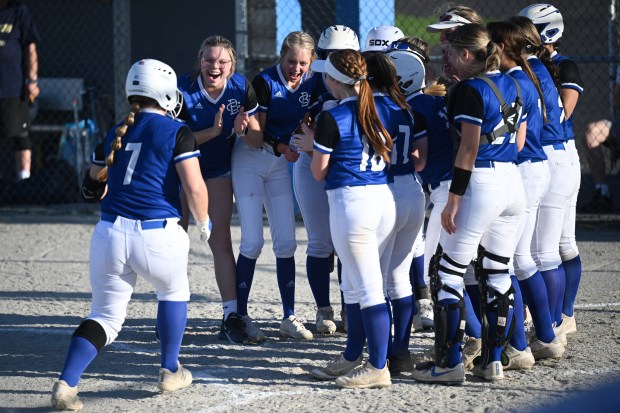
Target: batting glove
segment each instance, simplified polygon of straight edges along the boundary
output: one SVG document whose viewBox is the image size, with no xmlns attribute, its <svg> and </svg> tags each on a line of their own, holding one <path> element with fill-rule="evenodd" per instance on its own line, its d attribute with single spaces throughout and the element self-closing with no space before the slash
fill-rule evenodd
<svg viewBox="0 0 620 413">
<path fill-rule="evenodd" d="M 200 229 L 200 241 L 203 242 L 209 241 L 208 240 L 211 234 L 212 224 L 208 216 L 206 221 L 201 223 L 197 223 Z"/>
</svg>

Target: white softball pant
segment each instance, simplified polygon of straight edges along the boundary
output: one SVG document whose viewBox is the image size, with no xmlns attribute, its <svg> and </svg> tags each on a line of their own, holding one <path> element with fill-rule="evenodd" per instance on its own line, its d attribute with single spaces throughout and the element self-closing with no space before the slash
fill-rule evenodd
<svg viewBox="0 0 620 413">
<path fill-rule="evenodd" d="M 430 191 L 430 195 L 427 195 L 428 201 L 434 205 L 430 213 L 425 234 L 424 267 L 425 274 L 424 276 L 428 283 L 428 270 L 431 258 L 432 258 L 436 251 L 442 229 L 441 222 L 441 213 L 447 203 L 450 184 L 451 184 L 451 179 L 440 183 L 438 187 Z"/>
<path fill-rule="evenodd" d="M 330 210 L 329 222 L 332 238 L 336 252 L 342 264 L 342 277 L 341 288 L 346 304 L 359 304 L 361 309 L 384 303 L 383 278 L 380 257 L 385 249 L 394 227 L 396 215 L 396 210 L 391 191 L 387 185 L 370 185 L 366 186 L 342 187 L 327 191 Z"/>
<path fill-rule="evenodd" d="M 98 221 L 90 243 L 90 281 L 92 289 L 92 297 L 91 312 L 87 318 L 97 321 L 105 330 L 107 339 L 106 345 L 111 344 L 116 338 L 126 318 L 126 309 L 139 274 L 154 286 L 159 301 L 189 301 L 190 294 L 187 270 L 189 239 L 187 234 L 178 224 L 178 218 L 168 218 L 164 228 L 143 229 L 140 221 L 117 217 L 115 222 Z"/>
<path fill-rule="evenodd" d="M 564 142 L 553 145 L 547 145 L 543 147 L 548 159 L 547 163 L 549 167 L 550 175 L 549 187 L 541 201 L 539 209 L 537 222 L 532 240 L 532 249 L 533 257 L 540 271 L 547 271 L 558 267 L 562 262 L 559 251 L 559 245 L 564 224 L 565 214 L 569 207 L 579 181 L 577 170 L 574 165 L 575 159 L 565 148 Z"/>
<path fill-rule="evenodd" d="M 258 259 L 264 244 L 263 229 L 263 205 L 269 221 L 274 253 L 277 258 L 289 258 L 293 256 L 296 249 L 294 205 L 290 173 L 288 169 L 287 161 L 284 156 L 276 157 L 260 149 L 256 149 L 248 145 L 242 140 L 237 140 L 232 157 L 232 181 L 241 227 L 241 239 L 239 252 L 246 257 L 252 259 Z"/>
<path fill-rule="evenodd" d="M 466 267 L 477 254 L 478 246 L 482 245 L 488 252 L 503 257 L 513 256 L 516 236 L 520 220 L 524 210 L 524 191 L 517 166 L 512 163 L 496 163 L 491 168 L 474 168 L 467 190 L 462 198 L 455 218 L 456 232 L 450 235 L 442 229 L 440 239 L 444 254 L 462 267 L 456 267 L 443 258 L 440 265 L 462 274 L 456 275 L 440 270 L 439 274 L 442 282 L 463 296 L 465 283 L 463 277 Z M 487 285 L 502 294 L 506 293 L 512 284 L 508 273 L 488 274 Z M 506 264 L 491 260 L 485 257 L 482 263 L 484 269 L 491 270 L 501 270 L 509 268 Z M 459 298 L 442 289 L 438 296 L 438 300 Z"/>
<path fill-rule="evenodd" d="M 573 178 L 577 180 L 569 206 L 565 213 L 561 237 L 559 247 L 562 261 L 567 261 L 572 259 L 579 255 L 575 234 L 576 214 L 576 208 L 581 179 L 581 168 L 579 156 L 575 144 L 575 140 L 571 139 L 566 144 L 566 150 L 572 158 L 574 171 Z"/>
<path fill-rule="evenodd" d="M 420 185 L 411 173 L 410 175 L 394 176 L 394 182 L 388 185 L 394 199 L 396 210 L 396 215 L 394 229 L 381 256 L 381 267 L 387 269 L 384 278 L 384 284 L 385 296 L 395 300 L 412 295 L 412 288 L 409 273 L 414 254 L 414 242 L 423 224 L 425 213 L 425 197 Z"/>
<path fill-rule="evenodd" d="M 527 161 L 519 164 L 519 171 L 521 175 L 525 193 L 525 210 L 517 234 L 517 242 L 513 259 L 512 264 L 514 264 L 514 273 L 518 280 L 522 281 L 530 277 L 537 271 L 537 267 L 532 255 L 532 240 L 537 223 L 538 211 L 542 198 L 548 189 L 550 178 L 549 168 L 546 161 L 536 162 Z"/>
<path fill-rule="evenodd" d="M 295 193 L 303 219 L 308 238 L 307 255 L 318 258 L 327 258 L 332 253 L 334 249 L 329 228 L 329 205 L 325 188 L 325 180 L 318 181 L 313 178 L 310 167 L 312 158 L 303 152 L 293 167 L 293 182 Z"/>
</svg>

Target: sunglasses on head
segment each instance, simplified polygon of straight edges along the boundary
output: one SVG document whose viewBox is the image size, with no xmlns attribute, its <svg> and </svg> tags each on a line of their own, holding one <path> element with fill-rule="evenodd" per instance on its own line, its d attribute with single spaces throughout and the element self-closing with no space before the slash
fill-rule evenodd
<svg viewBox="0 0 620 413">
<path fill-rule="evenodd" d="M 392 50 L 396 50 L 407 51 L 411 52 L 418 56 L 424 63 L 428 63 L 428 59 L 425 55 L 423 51 L 418 47 L 405 41 L 395 41 L 390 44 L 388 51 Z"/>
</svg>

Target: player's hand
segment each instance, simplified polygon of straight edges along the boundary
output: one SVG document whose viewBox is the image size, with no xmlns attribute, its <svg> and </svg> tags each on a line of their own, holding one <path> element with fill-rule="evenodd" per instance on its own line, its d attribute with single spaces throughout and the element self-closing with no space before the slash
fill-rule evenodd
<svg viewBox="0 0 620 413">
<path fill-rule="evenodd" d="M 449 234 L 453 234 L 456 232 L 457 228 L 455 224 L 455 218 L 459 208 L 461 197 L 452 193 L 449 193 L 448 201 L 446 205 L 441 214 L 441 224 L 445 231 Z"/>
<path fill-rule="evenodd" d="M 33 103 L 35 99 L 39 96 L 40 92 L 39 88 L 37 83 L 30 83 L 27 85 L 27 89 L 28 99 L 29 103 Z"/>
<path fill-rule="evenodd" d="M 300 156 L 299 152 L 295 151 L 290 145 L 279 144 L 278 149 L 279 152 L 283 155 L 284 155 L 288 162 L 296 162 L 299 158 Z"/>
<path fill-rule="evenodd" d="M 223 118 L 223 111 L 225 110 L 225 106 L 226 105 L 222 104 L 219 109 L 214 118 L 214 123 L 212 127 L 210 129 L 213 135 L 213 137 L 219 136 L 221 134 L 223 125 L 222 116 Z"/>
<path fill-rule="evenodd" d="M 243 135 L 247 126 L 248 126 L 249 122 L 249 115 L 244 111 L 244 107 L 242 105 L 234 121 L 234 131 L 236 135 Z"/>
<path fill-rule="evenodd" d="M 198 222 L 197 224 L 200 230 L 200 241 L 202 242 L 206 242 L 210 238 L 212 225 L 210 220 L 207 216 L 207 220 L 203 222 Z"/>
<path fill-rule="evenodd" d="M 291 138 L 291 142 L 292 146 L 296 147 L 298 152 L 312 152 L 314 143 L 314 130 L 308 126 L 303 122 L 302 127 L 303 134 L 294 134 Z"/>
</svg>

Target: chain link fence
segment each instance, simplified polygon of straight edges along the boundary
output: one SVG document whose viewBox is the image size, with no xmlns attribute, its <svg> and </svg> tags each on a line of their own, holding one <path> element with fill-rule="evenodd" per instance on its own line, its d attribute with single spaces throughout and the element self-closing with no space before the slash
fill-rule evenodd
<svg viewBox="0 0 620 413">
<path fill-rule="evenodd" d="M 204 27 L 199 28 L 200 40 L 191 40 L 193 47 L 198 48 L 201 39 L 214 34 L 211 22 L 226 22 L 232 29 L 231 40 L 236 43 L 240 59 L 239 70 L 251 78 L 261 69 L 275 63 L 281 40 L 290 30 L 305 30 L 317 39 L 323 29 L 332 24 L 344 24 L 357 29 L 362 43 L 369 28 L 380 25 L 396 25 L 406 34 L 421 37 L 429 43 L 438 70 L 440 53 L 438 34 L 426 32 L 426 25 L 435 22 L 447 5 L 433 0 L 235 0 L 235 11 L 231 13 L 216 0 L 183 0 L 172 4 L 165 1 L 116 0 L 22 0 L 29 8 L 41 37 L 38 47 L 41 96 L 31 106 L 32 174 L 30 179 L 16 182 L 15 165 L 11 145 L 4 143 L 0 157 L 0 205 L 23 205 L 79 202 L 79 181 L 88 166 L 90 151 L 103 137 L 105 131 L 126 113 L 124 79 L 134 57 L 158 57 L 141 55 L 131 43 L 131 28 L 139 14 L 136 5 L 155 7 L 184 7 L 187 13 L 204 15 Z M 612 90 L 616 67 L 620 63 L 618 17 L 620 0 L 562 0 L 551 2 L 562 11 L 565 27 L 561 48 L 562 53 L 572 57 L 579 65 L 585 90 L 579 101 L 574 117 L 577 144 L 580 149 L 586 123 L 612 116 Z M 533 1 L 498 2 L 478 0 L 461 3 L 476 9 L 486 21 L 500 20 L 513 15 Z M 158 47 L 169 52 L 184 42 L 184 20 L 171 18 L 164 29 L 169 35 Z M 188 70 L 190 66 L 176 67 L 178 74 Z M 152 23 L 148 30 L 158 31 L 163 29 Z M 183 56 L 190 63 L 195 56 Z"/>
</svg>

